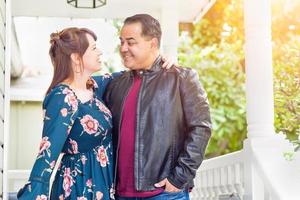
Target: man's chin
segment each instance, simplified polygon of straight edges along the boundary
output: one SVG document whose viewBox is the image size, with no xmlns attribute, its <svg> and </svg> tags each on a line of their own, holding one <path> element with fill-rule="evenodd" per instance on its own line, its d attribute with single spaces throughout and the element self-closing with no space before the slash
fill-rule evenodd
<svg viewBox="0 0 300 200">
<path fill-rule="evenodd" d="M 128 63 L 124 63 L 124 65 L 127 69 L 134 70 L 135 69 L 134 65 L 132 65 Z"/>
<path fill-rule="evenodd" d="M 133 67 L 128 67 L 124 66 L 129 70 L 135 70 L 135 68 Z"/>
</svg>

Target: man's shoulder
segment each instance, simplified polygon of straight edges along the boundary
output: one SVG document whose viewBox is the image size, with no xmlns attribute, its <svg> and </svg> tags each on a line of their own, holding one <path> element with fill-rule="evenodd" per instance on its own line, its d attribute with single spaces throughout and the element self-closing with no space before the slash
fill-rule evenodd
<svg viewBox="0 0 300 200">
<path fill-rule="evenodd" d="M 167 70 L 167 72 L 171 73 L 175 73 L 177 75 L 182 78 L 185 78 L 191 75 L 197 74 L 196 70 L 193 69 L 189 67 L 179 66 L 173 66 L 173 67 Z"/>
</svg>

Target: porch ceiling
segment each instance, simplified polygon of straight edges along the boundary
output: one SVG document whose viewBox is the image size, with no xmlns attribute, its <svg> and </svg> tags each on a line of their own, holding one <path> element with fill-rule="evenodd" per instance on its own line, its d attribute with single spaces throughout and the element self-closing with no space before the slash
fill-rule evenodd
<svg viewBox="0 0 300 200">
<path fill-rule="evenodd" d="M 75 8 L 67 4 L 67 0 L 12 0 L 12 16 L 32 16 L 55 17 L 65 17 L 88 18 L 106 18 L 110 19 L 115 18 L 124 18 L 137 13 L 148 13 L 158 18 L 159 18 L 163 9 L 175 9 L 178 11 L 179 21 L 184 22 L 191 22 L 200 17 L 209 9 L 215 0 L 150 0 L 145 1 L 141 0 L 107 0 L 107 4 L 102 7 L 94 9 L 83 9 Z M 175 1 L 178 1 L 178 6 L 174 8 L 173 5 Z"/>
</svg>

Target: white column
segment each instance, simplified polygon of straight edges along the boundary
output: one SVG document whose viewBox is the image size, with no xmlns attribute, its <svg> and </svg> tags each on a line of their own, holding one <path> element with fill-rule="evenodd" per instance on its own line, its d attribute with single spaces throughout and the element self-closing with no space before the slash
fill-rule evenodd
<svg viewBox="0 0 300 200">
<path fill-rule="evenodd" d="M 274 113 L 273 90 L 272 54 L 271 31 L 271 5 L 270 0 L 244 0 L 245 26 L 245 48 L 246 70 L 246 87 L 247 109 L 248 138 L 262 137 L 274 134 Z"/>
<path fill-rule="evenodd" d="M 273 90 L 272 69 L 272 57 L 271 34 L 271 5 L 270 0 L 244 0 L 245 51 L 246 69 L 246 91 L 247 109 L 248 139 L 244 142 L 245 164 L 245 189 L 244 200 L 264 200 L 264 185 L 258 173 L 254 163 L 253 149 L 257 149 L 264 145 L 256 143 L 263 140 L 259 137 L 273 136 L 275 132 L 273 123 L 274 119 Z M 257 137 L 258 141 L 254 142 Z"/>
<path fill-rule="evenodd" d="M 177 0 L 164 0 L 162 4 L 161 19 L 160 21 L 162 29 L 162 40 L 161 47 L 163 55 L 167 56 L 174 61 L 177 62 L 177 50 L 179 38 L 179 17 L 177 5 Z"/>
<path fill-rule="evenodd" d="M 274 127 L 274 118 L 272 64 L 271 22 L 271 0 L 244 0 L 245 28 L 245 35 L 246 79 L 247 112 L 248 134 L 248 139 L 244 141 L 244 146 L 243 150 L 245 157 L 244 167 L 245 187 L 244 200 L 260 200 L 269 199 L 268 196 L 272 199 L 285 199 L 294 200 L 299 199 L 299 190 L 300 180 L 299 178 L 300 154 L 296 154 L 294 160 L 290 162 L 286 161 L 283 157 L 283 153 L 293 151 L 293 146 L 285 139 L 283 134 L 275 134 Z"/>
<path fill-rule="evenodd" d="M 245 167 L 244 178 L 245 176 L 244 200 L 263 200 L 267 192 L 265 189 L 266 182 L 263 182 L 263 176 L 265 180 L 270 177 L 266 176 L 266 171 L 273 171 L 269 167 L 265 167 L 265 164 L 272 162 L 275 158 L 278 158 L 282 155 L 274 154 L 274 159 L 272 159 L 268 151 L 270 149 L 281 146 L 279 141 L 275 142 L 276 137 L 274 129 L 274 112 L 273 89 L 272 54 L 271 31 L 271 0 L 244 0 L 245 51 L 246 69 L 246 91 L 247 109 L 248 139 L 244 141 Z M 273 174 L 278 173 L 274 169 Z M 261 159 L 259 162 L 256 160 Z"/>
</svg>

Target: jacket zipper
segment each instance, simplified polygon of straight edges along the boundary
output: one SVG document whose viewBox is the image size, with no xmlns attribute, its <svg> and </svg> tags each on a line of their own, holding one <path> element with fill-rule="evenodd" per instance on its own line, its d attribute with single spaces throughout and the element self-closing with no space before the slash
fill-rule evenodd
<svg viewBox="0 0 300 200">
<path fill-rule="evenodd" d="M 115 193 L 116 190 L 116 179 L 117 173 L 118 159 L 119 149 L 120 143 L 121 131 L 120 133 L 121 128 L 121 124 L 123 112 L 124 102 L 126 99 L 133 84 L 133 81 L 131 84 L 131 85 L 127 90 L 122 102 L 121 111 L 119 124 L 118 131 L 119 133 L 117 146 L 116 153 L 116 160 L 114 174 L 114 187 L 113 185 L 114 189 L 113 189 Z M 131 80 L 131 81 L 133 80 L 132 79 L 130 76 Z"/>
<path fill-rule="evenodd" d="M 140 112 L 140 105 L 141 93 L 142 93 L 145 80 L 145 75 L 143 74 L 141 75 L 142 81 L 139 92 L 137 102 L 137 108 L 136 119 L 136 123 L 135 138 L 136 138 L 135 140 L 135 144 L 139 142 L 140 141 L 136 140 L 137 138 L 138 140 L 140 136 L 139 135 L 139 129 L 138 125 L 139 123 L 140 125 L 138 116 Z M 137 176 L 133 177 L 135 178 L 135 183 L 137 183 L 136 188 L 139 192 L 140 186 L 140 182 L 138 178 L 139 176 L 139 163 L 138 161 L 137 163 L 137 167 L 136 172 L 137 170 Z M 139 161 L 139 151 L 137 151 L 138 158 L 137 160 Z M 139 149 L 139 144 L 137 146 Z M 134 162 L 134 166 L 135 168 L 135 164 Z M 138 148 L 137 150 L 139 150 Z"/>
</svg>

